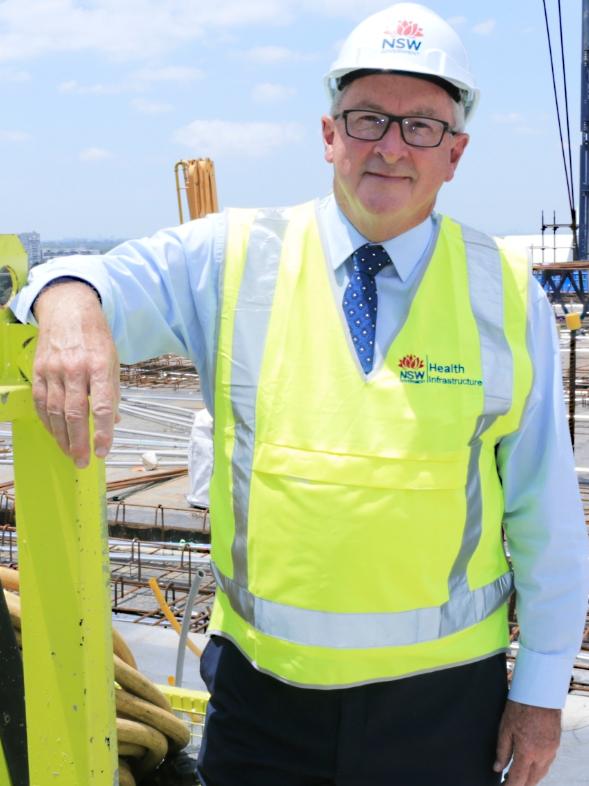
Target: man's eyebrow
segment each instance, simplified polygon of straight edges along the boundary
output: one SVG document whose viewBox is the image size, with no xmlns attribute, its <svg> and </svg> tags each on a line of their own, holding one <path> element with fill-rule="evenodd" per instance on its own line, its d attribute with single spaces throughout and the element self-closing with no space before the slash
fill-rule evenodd
<svg viewBox="0 0 589 786">
<path fill-rule="evenodd" d="M 425 105 L 421 105 L 402 115 L 410 117 L 417 116 L 430 117 L 434 119 L 439 119 L 440 109 L 435 109 L 430 106 Z M 385 114 L 389 114 L 385 107 L 375 102 L 369 101 L 361 101 L 349 109 L 365 109 Z"/>
</svg>

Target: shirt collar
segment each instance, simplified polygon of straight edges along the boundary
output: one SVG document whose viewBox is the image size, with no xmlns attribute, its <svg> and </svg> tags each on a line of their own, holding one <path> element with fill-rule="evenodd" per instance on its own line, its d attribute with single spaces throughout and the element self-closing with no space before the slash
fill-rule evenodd
<svg viewBox="0 0 589 786">
<path fill-rule="evenodd" d="M 318 202 L 318 214 L 322 229 L 322 235 L 327 248 L 328 255 L 334 270 L 340 267 L 356 249 L 369 242 L 352 224 L 337 205 L 334 195 L 331 194 Z M 434 234 L 436 217 L 432 214 L 424 222 L 394 238 L 381 243 L 388 253 L 401 280 L 407 280 L 419 262 L 427 252 Z"/>
</svg>

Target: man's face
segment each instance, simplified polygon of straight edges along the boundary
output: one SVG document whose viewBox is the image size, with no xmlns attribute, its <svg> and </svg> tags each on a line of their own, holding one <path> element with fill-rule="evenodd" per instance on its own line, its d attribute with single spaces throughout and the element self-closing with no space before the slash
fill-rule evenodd
<svg viewBox="0 0 589 786">
<path fill-rule="evenodd" d="M 325 116 L 322 121 L 326 160 L 334 165 L 334 193 L 341 208 L 357 229 L 370 240 L 377 242 L 393 237 L 421 223 L 433 209 L 438 191 L 444 182 L 451 180 L 468 141 L 467 134 L 445 134 L 438 148 L 420 148 L 409 146 L 403 141 L 398 123 L 392 123 L 384 137 L 378 141 L 364 141 L 351 138 L 346 134 L 344 119 Z M 453 127 L 453 105 L 449 96 L 441 87 L 421 79 L 391 74 L 376 74 L 360 78 L 351 83 L 344 92 L 339 109 L 364 109 L 404 116 L 427 116 L 448 122 Z"/>
</svg>

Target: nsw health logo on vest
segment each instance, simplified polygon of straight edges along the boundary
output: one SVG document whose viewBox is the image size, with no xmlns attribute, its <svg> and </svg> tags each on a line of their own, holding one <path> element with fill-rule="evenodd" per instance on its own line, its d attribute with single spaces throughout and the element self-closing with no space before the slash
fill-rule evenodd
<svg viewBox="0 0 589 786">
<path fill-rule="evenodd" d="M 400 379 L 401 383 L 418 384 L 428 383 L 433 384 L 456 385 L 482 386 L 482 379 L 469 377 L 464 366 L 459 363 L 444 363 L 432 360 L 426 355 L 425 362 L 419 355 L 407 354 L 397 362 L 400 369 Z"/>
</svg>

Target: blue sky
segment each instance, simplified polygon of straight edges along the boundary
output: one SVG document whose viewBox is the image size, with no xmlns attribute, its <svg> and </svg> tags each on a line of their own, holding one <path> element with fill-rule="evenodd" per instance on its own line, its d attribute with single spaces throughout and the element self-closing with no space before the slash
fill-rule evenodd
<svg viewBox="0 0 589 786">
<path fill-rule="evenodd" d="M 349 0 L 0 0 L 0 232 L 39 231 L 45 240 L 69 236 L 108 237 L 142 236 L 178 222 L 173 166 L 179 158 L 210 156 L 215 161 L 220 206 L 253 206 L 289 204 L 328 193 L 332 174 L 321 153 L 320 118 L 328 106 L 321 80 L 345 36 L 362 17 L 390 3 Z M 541 0 L 470 2 L 463 0 L 430 0 L 429 6 L 452 23 L 465 41 L 483 97 L 470 128 L 471 142 L 454 181 L 444 188 L 437 208 L 492 234 L 539 232 L 541 210 L 557 210 L 557 220 L 570 220 L 554 108 Z M 564 0 L 563 4 L 576 197 L 578 193 L 579 104 L 582 0 Z M 557 0 L 546 0 L 554 22 Z"/>
</svg>

